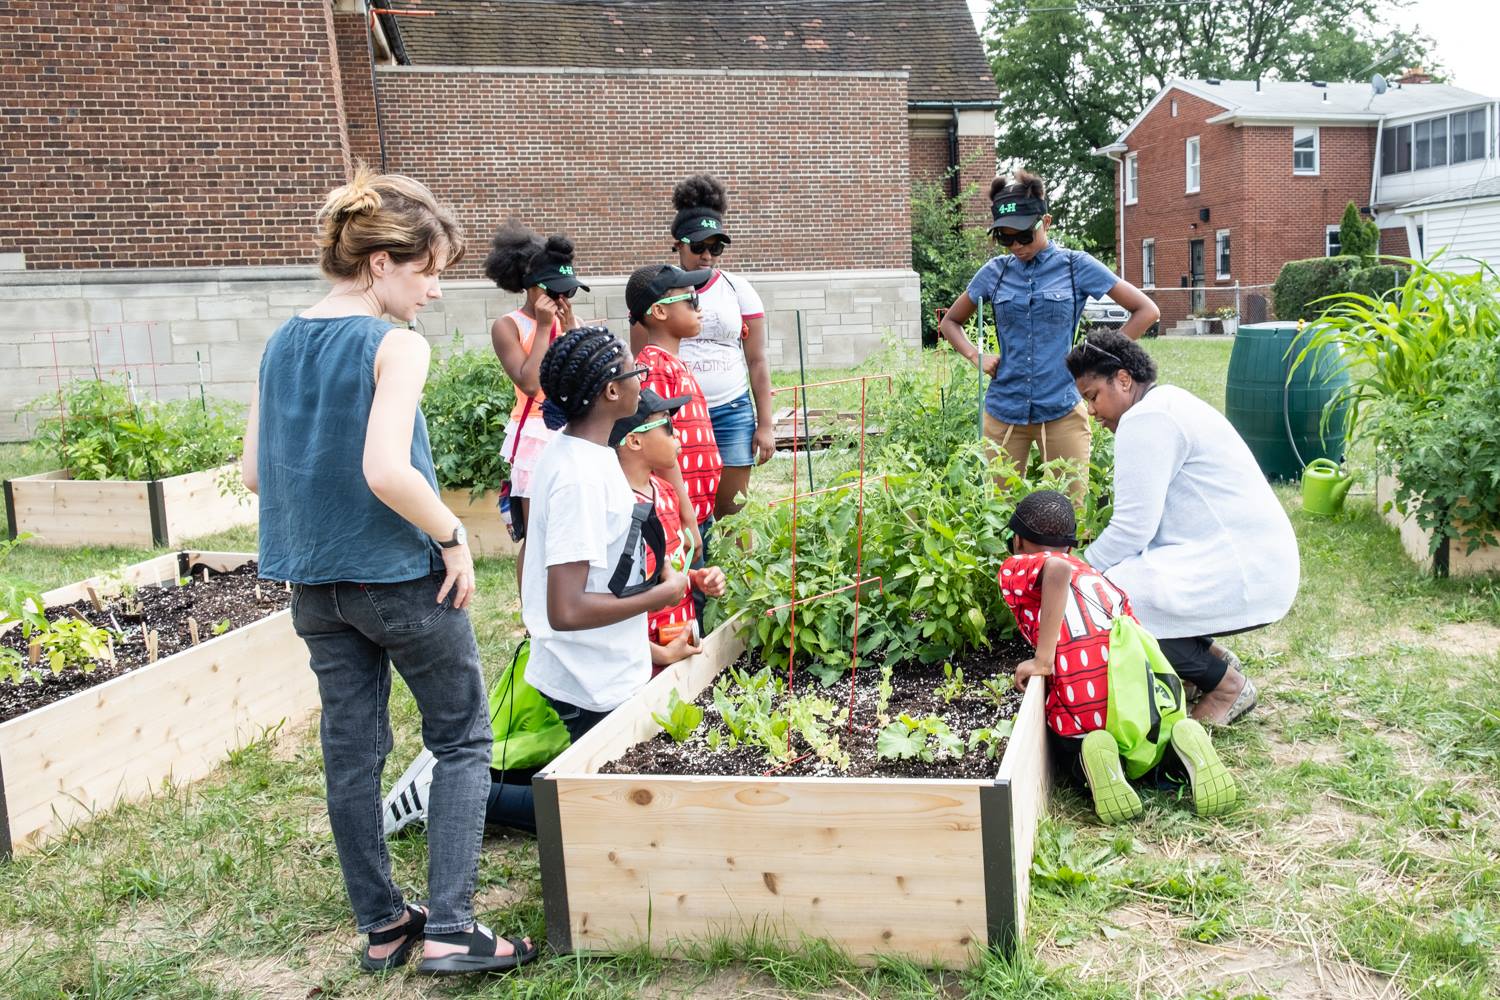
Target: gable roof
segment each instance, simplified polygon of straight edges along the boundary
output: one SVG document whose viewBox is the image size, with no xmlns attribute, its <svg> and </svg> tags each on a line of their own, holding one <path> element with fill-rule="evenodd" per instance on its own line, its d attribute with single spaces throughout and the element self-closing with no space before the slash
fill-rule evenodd
<svg viewBox="0 0 1500 1000">
<path fill-rule="evenodd" d="M 910 103 L 998 102 L 998 90 L 965 0 L 717 0 L 710 4 L 663 0 L 387 0 L 384 7 L 435 12 L 431 17 L 381 17 L 399 60 L 415 65 L 547 66 L 597 69 L 626 68 L 793 71 L 908 71 Z"/>
<path fill-rule="evenodd" d="M 1206 120 L 1211 123 L 1275 124 L 1280 123 L 1372 124 L 1391 118 L 1469 107 L 1490 102 L 1492 98 L 1446 84 L 1415 84 L 1393 85 L 1383 94 L 1375 95 L 1369 83 L 1262 80 L 1225 80 L 1217 81 L 1172 79 L 1147 105 L 1115 140 L 1122 143 L 1167 94 L 1175 89 L 1223 107 L 1225 111 Z"/>
</svg>

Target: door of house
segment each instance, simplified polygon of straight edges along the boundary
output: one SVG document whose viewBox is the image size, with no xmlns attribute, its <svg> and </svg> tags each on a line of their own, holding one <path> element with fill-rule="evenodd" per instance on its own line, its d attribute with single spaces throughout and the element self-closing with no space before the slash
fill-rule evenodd
<svg viewBox="0 0 1500 1000">
<path fill-rule="evenodd" d="M 1204 239 L 1190 240 L 1190 267 L 1191 307 L 1194 314 L 1206 308 L 1206 295 L 1204 287 L 1205 274 Z"/>
</svg>

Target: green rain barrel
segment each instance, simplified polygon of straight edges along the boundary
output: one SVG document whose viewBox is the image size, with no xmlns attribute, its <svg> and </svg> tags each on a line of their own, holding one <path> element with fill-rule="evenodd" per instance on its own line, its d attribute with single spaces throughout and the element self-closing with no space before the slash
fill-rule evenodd
<svg viewBox="0 0 1500 1000">
<path fill-rule="evenodd" d="M 1270 322 L 1239 326 L 1228 367 L 1225 410 L 1226 416 L 1249 446 L 1262 471 L 1269 479 L 1296 480 L 1306 464 L 1320 458 L 1341 460 L 1347 408 L 1341 405 L 1330 419 L 1325 432 L 1321 425 L 1324 408 L 1337 391 L 1348 383 L 1348 375 L 1338 363 L 1336 348 L 1328 347 L 1304 361 L 1288 381 L 1288 373 L 1311 334 L 1306 330 L 1299 336 L 1296 323 Z"/>
</svg>

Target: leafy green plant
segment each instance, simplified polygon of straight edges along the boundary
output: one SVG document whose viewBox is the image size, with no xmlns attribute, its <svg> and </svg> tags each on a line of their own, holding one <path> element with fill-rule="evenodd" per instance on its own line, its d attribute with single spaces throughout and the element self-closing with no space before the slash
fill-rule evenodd
<svg viewBox="0 0 1500 1000">
<path fill-rule="evenodd" d="M 986 755 L 990 760 L 998 758 L 1000 751 L 1013 732 L 1014 720 L 1005 718 L 988 727 L 974 730 L 969 734 L 968 745 L 970 751 L 983 747 Z"/>
<path fill-rule="evenodd" d="M 945 662 L 943 666 L 944 679 L 938 686 L 934 694 L 947 705 L 963 696 L 966 690 L 962 668 L 956 668 L 949 662 Z"/>
<path fill-rule="evenodd" d="M 1327 297 L 1344 292 L 1347 287 L 1347 275 L 1361 265 L 1358 257 L 1320 257 L 1288 262 L 1283 265 L 1273 285 L 1272 291 L 1274 312 L 1278 319 L 1292 321 L 1314 319 L 1324 311 Z"/>
<path fill-rule="evenodd" d="M 427 425 L 439 486 L 451 489 L 469 489 L 474 497 L 498 487 L 508 474 L 509 464 L 503 447 L 506 425 L 515 401 L 514 388 L 492 350 L 463 350 L 461 335 L 456 333 L 447 355 L 435 355 L 423 394 L 422 409 Z M 540 419 L 540 413 L 534 413 L 527 419 Z"/>
<path fill-rule="evenodd" d="M 211 627 L 211 631 L 214 636 L 219 636 L 224 634 L 232 627 L 231 622 L 227 617 L 214 623 Z"/>
<path fill-rule="evenodd" d="M 229 463 L 238 456 L 242 448 L 243 406 L 220 401 L 180 400 L 161 402 L 135 398 L 134 389 L 124 381 L 102 377 L 76 380 L 63 388 L 60 413 L 57 398 L 43 397 L 30 404 L 29 410 L 46 413 L 38 423 L 32 450 L 54 455 L 73 478 L 83 480 L 149 480 L 210 469 Z"/>
<path fill-rule="evenodd" d="M 19 626 L 24 641 L 23 645 L 31 645 L 33 638 L 47 629 L 49 624 L 43 610 L 45 603 L 39 588 L 29 581 L 6 575 L 0 575 L 0 630 Z M 24 676 L 26 657 L 17 651 L 6 647 L 0 647 L 0 678 L 18 683 Z M 0 540 L 0 565 L 4 562 L 7 556 L 30 535 L 23 533 L 13 540 Z"/>
<path fill-rule="evenodd" d="M 1372 220 L 1365 220 L 1354 202 L 1349 200 L 1343 213 L 1339 229 L 1341 254 L 1363 259 L 1373 258 L 1378 251 L 1380 237 L 1378 225 Z"/>
<path fill-rule="evenodd" d="M 877 684 L 876 716 L 880 725 L 885 726 L 889 721 L 888 712 L 890 700 L 894 692 L 892 683 L 893 665 L 888 661 L 881 664 L 880 678 Z"/>
<path fill-rule="evenodd" d="M 674 742 L 684 742 L 692 736 L 702 722 L 704 714 L 703 710 L 692 703 L 682 701 L 675 687 L 670 693 L 668 704 L 668 715 L 664 717 L 658 713 L 653 713 L 652 718 L 664 729 Z"/>
<path fill-rule="evenodd" d="M 924 762 L 931 762 L 941 757 L 960 758 L 965 752 L 965 742 L 953 733 L 948 725 L 939 715 L 929 715 L 917 720 L 904 712 L 878 732 L 877 739 L 877 756 L 882 759 L 910 760 L 919 759 Z"/>
<path fill-rule="evenodd" d="M 109 631 L 74 618 L 66 618 L 51 623 L 36 635 L 42 649 L 42 660 L 54 675 L 71 666 L 87 674 L 94 670 L 98 661 L 114 659 Z"/>
<path fill-rule="evenodd" d="M 973 187 L 955 197 L 948 195 L 946 179 L 914 185 L 911 204 L 912 265 L 920 276 L 923 341 L 928 344 L 938 341 L 937 311 L 949 307 L 992 254 L 983 229 L 965 223 Z"/>
</svg>

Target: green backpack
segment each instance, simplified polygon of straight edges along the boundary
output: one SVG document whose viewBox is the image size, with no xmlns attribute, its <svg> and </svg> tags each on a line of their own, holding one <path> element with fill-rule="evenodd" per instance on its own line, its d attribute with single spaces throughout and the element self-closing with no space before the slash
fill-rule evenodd
<svg viewBox="0 0 1500 1000">
<path fill-rule="evenodd" d="M 1160 649 L 1156 639 L 1133 619 L 1122 615 L 1113 618 L 1110 636 L 1105 729 L 1116 739 L 1127 778 L 1138 778 L 1159 763 L 1166 752 L 1173 726 L 1187 716 L 1182 682 Z"/>
<path fill-rule="evenodd" d="M 536 768 L 552 760 L 570 745 L 570 737 L 567 729 L 548 700 L 525 680 L 525 668 L 529 658 L 529 639 L 519 645 L 511 663 L 492 687 L 490 695 L 490 714 L 494 736 L 491 766 L 497 770 Z"/>
</svg>

